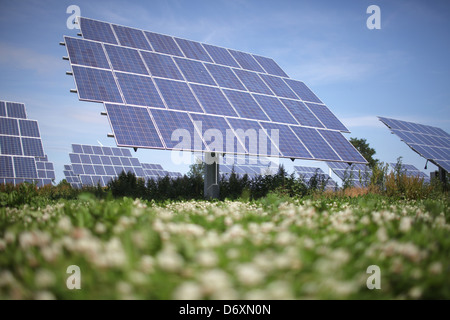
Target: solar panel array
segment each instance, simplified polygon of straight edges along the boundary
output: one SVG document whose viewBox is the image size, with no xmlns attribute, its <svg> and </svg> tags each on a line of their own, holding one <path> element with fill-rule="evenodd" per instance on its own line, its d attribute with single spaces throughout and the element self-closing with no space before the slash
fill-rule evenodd
<svg viewBox="0 0 450 320">
<path fill-rule="evenodd" d="M 294 166 L 294 171 L 303 179 L 306 184 L 308 184 L 312 183 L 311 179 L 315 178 L 317 183 L 320 185 L 321 183 L 325 183 L 324 187 L 326 188 L 324 189 L 329 189 L 333 190 L 337 188 L 337 185 L 328 174 L 324 173 L 322 169 L 320 168 L 315 167 L 299 166 Z"/>
<path fill-rule="evenodd" d="M 72 144 L 72 153 L 69 154 L 71 165 L 66 165 L 64 172 L 67 181 L 74 187 L 87 186 L 96 186 L 99 184 L 103 187 L 107 185 L 113 178 L 118 176 L 123 172 L 135 174 L 137 178 L 154 179 L 168 175 L 170 177 L 179 177 L 182 173 L 170 172 L 166 171 L 159 165 L 141 163 L 137 158 L 132 157 L 130 150 L 122 148 Z"/>
<path fill-rule="evenodd" d="M 361 164 L 352 164 L 352 165 L 345 163 L 327 162 L 327 164 L 331 169 L 343 182 L 347 182 L 350 186 L 357 187 L 367 187 L 370 181 L 370 177 L 372 173 L 371 169 L 367 165 Z"/>
<path fill-rule="evenodd" d="M 391 131 L 407 144 L 412 149 L 426 159 L 432 162 L 444 170 L 450 173 L 450 134 L 439 128 L 427 125 L 381 117 L 378 117 Z"/>
<path fill-rule="evenodd" d="M 400 172 L 410 177 L 418 177 L 424 179 L 424 181 L 429 183 L 430 182 L 430 178 L 423 172 L 413 165 L 409 164 L 404 164 L 402 163 L 400 168 Z M 390 166 L 393 171 L 396 171 L 398 168 L 397 169 L 398 164 L 396 163 L 390 163 Z"/>
<path fill-rule="evenodd" d="M 341 133 L 349 131 L 327 107 L 303 82 L 291 79 L 286 74 L 272 59 L 238 51 L 80 17 L 79 21 L 83 39 L 64 37 L 80 100 L 104 103 L 117 145 L 123 147 L 200 151 L 214 151 L 241 154 L 366 163 L 366 161 Z M 250 129 L 264 137 L 263 143 L 258 140 L 258 148 L 249 148 Z M 173 137 L 175 129 L 182 129 L 178 136 Z M 279 130 L 279 144 L 274 130 Z M 222 143 L 216 138 L 219 132 L 222 138 Z"/>
<path fill-rule="evenodd" d="M 110 147 L 93 146 L 87 145 L 72 144 L 72 153 L 69 154 L 71 165 L 74 175 L 78 176 L 82 185 L 88 185 L 95 186 L 99 184 L 105 186 L 115 177 L 124 172 L 129 172 L 133 173 L 140 178 L 144 178 L 145 174 L 142 168 L 141 164 L 137 158 L 133 158 L 129 149 Z"/>
<path fill-rule="evenodd" d="M 16 185 L 25 182 L 35 183 L 39 186 L 50 184 L 55 177 L 53 164 L 49 162 L 44 152 L 38 124 L 36 120 L 27 119 L 26 107 L 23 103 L 0 101 L 0 184 L 8 183 Z"/>
<path fill-rule="evenodd" d="M 64 173 L 66 181 L 74 188 L 80 189 L 82 186 L 79 176 L 75 175 L 75 174 L 71 165 L 65 165 L 64 168 Z"/>
</svg>

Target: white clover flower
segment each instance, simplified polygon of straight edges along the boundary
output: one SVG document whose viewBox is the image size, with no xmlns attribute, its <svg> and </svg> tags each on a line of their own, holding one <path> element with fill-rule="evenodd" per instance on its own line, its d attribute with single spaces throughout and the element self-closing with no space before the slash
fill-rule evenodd
<svg viewBox="0 0 450 320">
<path fill-rule="evenodd" d="M 272 299 L 267 291 L 262 289 L 254 289 L 247 292 L 244 297 L 244 300 L 270 300 Z"/>
<path fill-rule="evenodd" d="M 4 251 L 6 249 L 7 245 L 6 241 L 2 239 L 0 239 L 0 251 Z"/>
<path fill-rule="evenodd" d="M 0 287 L 10 286 L 16 282 L 16 281 L 12 273 L 8 270 L 5 270 L 0 272 Z"/>
<path fill-rule="evenodd" d="M 386 229 L 383 227 L 381 227 L 381 229 L 380 227 L 376 233 L 376 235 L 379 241 L 381 242 L 385 242 L 389 239 L 387 233 Z"/>
<path fill-rule="evenodd" d="M 220 269 L 213 269 L 204 271 L 199 277 L 199 281 L 202 287 L 202 290 L 205 295 L 210 295 L 216 292 L 219 292 L 231 288 L 231 284 L 229 275 L 224 271 Z"/>
<path fill-rule="evenodd" d="M 212 267 L 216 266 L 218 262 L 218 259 L 217 255 L 212 251 L 209 250 L 205 251 L 201 251 L 197 253 L 196 257 L 196 261 L 200 266 L 208 268 L 208 267 Z"/>
<path fill-rule="evenodd" d="M 184 282 L 175 289 L 173 295 L 173 299 L 178 300 L 199 300 L 203 298 L 203 296 L 202 289 L 200 285 L 192 281 L 188 281 Z"/>
<path fill-rule="evenodd" d="M 159 266 L 162 269 L 169 272 L 176 272 L 181 270 L 183 266 L 184 261 L 182 257 L 173 249 L 169 248 L 165 248 L 157 254 L 156 258 Z"/>
<path fill-rule="evenodd" d="M 51 292 L 47 291 L 38 291 L 40 292 L 36 292 L 34 296 L 34 300 L 56 300 L 56 297 Z"/>
<path fill-rule="evenodd" d="M 240 253 L 238 249 L 234 248 L 231 248 L 227 250 L 226 254 L 227 258 L 232 259 L 236 259 L 240 257 Z"/>
<path fill-rule="evenodd" d="M 279 233 L 278 233 L 275 239 L 275 243 L 279 245 L 284 246 L 292 243 L 295 242 L 296 238 L 296 236 L 290 232 L 288 231 L 283 231 Z"/>
<path fill-rule="evenodd" d="M 265 276 L 263 272 L 253 264 L 251 263 L 247 263 L 239 265 L 236 268 L 236 274 L 239 281 L 243 284 L 247 286 L 252 286 L 260 284 L 265 278 Z"/>
<path fill-rule="evenodd" d="M 5 240 L 7 244 L 13 243 L 15 241 L 15 237 L 16 238 L 14 233 L 9 231 L 6 231 L 4 237 Z"/>
<path fill-rule="evenodd" d="M 72 224 L 70 218 L 66 216 L 64 216 L 58 221 L 57 226 L 61 231 L 66 232 L 70 232 L 72 228 Z"/>
<path fill-rule="evenodd" d="M 154 270 L 154 258 L 148 255 L 143 255 L 140 260 L 139 264 L 140 268 L 141 271 L 147 274 L 152 273 Z"/>
<path fill-rule="evenodd" d="M 442 273 L 443 267 L 441 262 L 435 262 L 431 264 L 430 264 L 429 268 L 429 272 L 434 275 L 438 275 Z"/>
<path fill-rule="evenodd" d="M 416 287 L 411 288 L 408 293 L 409 296 L 413 299 L 420 299 L 422 295 L 422 291 L 423 291 L 421 288 L 416 286 Z"/>
<path fill-rule="evenodd" d="M 371 221 L 369 217 L 366 215 L 364 216 L 360 219 L 360 222 L 364 225 L 369 225 Z"/>
<path fill-rule="evenodd" d="M 290 284 L 285 281 L 279 280 L 281 281 L 275 281 L 271 283 L 267 286 L 267 291 L 270 298 L 270 299 L 277 300 L 290 300 L 294 299 L 294 296 Z"/>
<path fill-rule="evenodd" d="M 48 270 L 42 269 L 41 269 L 36 272 L 35 277 L 35 283 L 38 288 L 46 288 L 52 286 L 55 282 L 55 277 L 53 273 Z"/>
<path fill-rule="evenodd" d="M 402 232 L 408 232 L 411 228 L 412 223 L 412 219 L 409 217 L 406 216 L 401 218 L 399 226 L 399 230 Z"/>
</svg>

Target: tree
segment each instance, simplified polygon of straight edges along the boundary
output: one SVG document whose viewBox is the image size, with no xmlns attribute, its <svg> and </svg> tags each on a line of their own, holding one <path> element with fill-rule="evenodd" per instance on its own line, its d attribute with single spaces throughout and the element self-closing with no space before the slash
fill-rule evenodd
<svg viewBox="0 0 450 320">
<path fill-rule="evenodd" d="M 372 168 L 379 162 L 379 160 L 373 158 L 376 152 L 375 149 L 371 148 L 367 142 L 366 139 L 350 138 L 351 143 L 361 154 L 368 162 L 369 167 Z"/>
</svg>

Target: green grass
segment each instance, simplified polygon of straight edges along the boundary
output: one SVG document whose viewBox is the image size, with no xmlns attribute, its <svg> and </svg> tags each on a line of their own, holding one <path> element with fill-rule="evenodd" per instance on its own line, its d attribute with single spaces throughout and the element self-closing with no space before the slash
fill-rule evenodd
<svg viewBox="0 0 450 320">
<path fill-rule="evenodd" d="M 289 299 L 450 299 L 450 233 L 449 200 L 443 196 L 430 200 L 400 200 L 377 195 L 369 195 L 352 198 L 341 197 L 294 199 L 271 194 L 257 201 L 189 201 L 157 203 L 126 198 L 103 200 L 84 194 L 77 199 L 40 202 L 30 205 L 0 208 L 0 299 Z M 67 269 L 72 264 L 81 268 L 81 290 L 70 290 L 66 287 Z M 369 276 L 366 271 L 370 265 L 378 265 L 381 271 L 381 289 L 368 290 L 366 283 Z"/>
</svg>

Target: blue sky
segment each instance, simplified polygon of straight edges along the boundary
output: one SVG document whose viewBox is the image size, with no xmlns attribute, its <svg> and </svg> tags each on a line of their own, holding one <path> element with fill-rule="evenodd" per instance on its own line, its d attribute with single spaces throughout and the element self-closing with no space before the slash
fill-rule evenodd
<svg viewBox="0 0 450 320">
<path fill-rule="evenodd" d="M 431 164 L 424 170 L 425 160 L 410 149 L 377 120 L 377 115 L 437 126 L 450 133 L 450 2 L 409 0 L 387 1 L 374 0 L 332 1 L 243 0 L 75 1 L 0 0 L 0 100 L 25 102 L 29 118 L 38 120 L 45 151 L 55 165 L 57 182 L 63 178 L 63 166 L 70 163 L 68 154 L 73 143 L 114 146 L 114 140 L 105 136 L 112 131 L 106 117 L 99 115 L 103 108 L 101 104 L 78 101 L 77 95 L 68 91 L 75 86 L 73 77 L 64 75 L 70 64 L 61 57 L 67 55 L 66 49 L 59 45 L 64 35 L 75 36 L 78 30 L 69 30 L 65 24 L 70 15 L 65 12 L 69 5 L 78 5 L 83 16 L 262 55 L 273 58 L 291 78 L 304 81 L 352 132 L 345 137 L 365 138 L 377 152 L 375 157 L 385 162 L 394 162 L 401 155 L 404 163 L 412 163 L 427 173 L 437 168 Z M 139 150 L 134 155 L 143 162 L 160 163 L 169 171 L 187 172 L 189 166 L 172 164 L 169 151 Z M 378 5 L 381 10 L 381 30 L 369 30 L 365 24 L 369 16 L 366 12 L 369 5 Z M 328 172 L 327 166 L 322 162 L 281 160 L 289 171 L 295 165 L 318 166 Z"/>
</svg>

